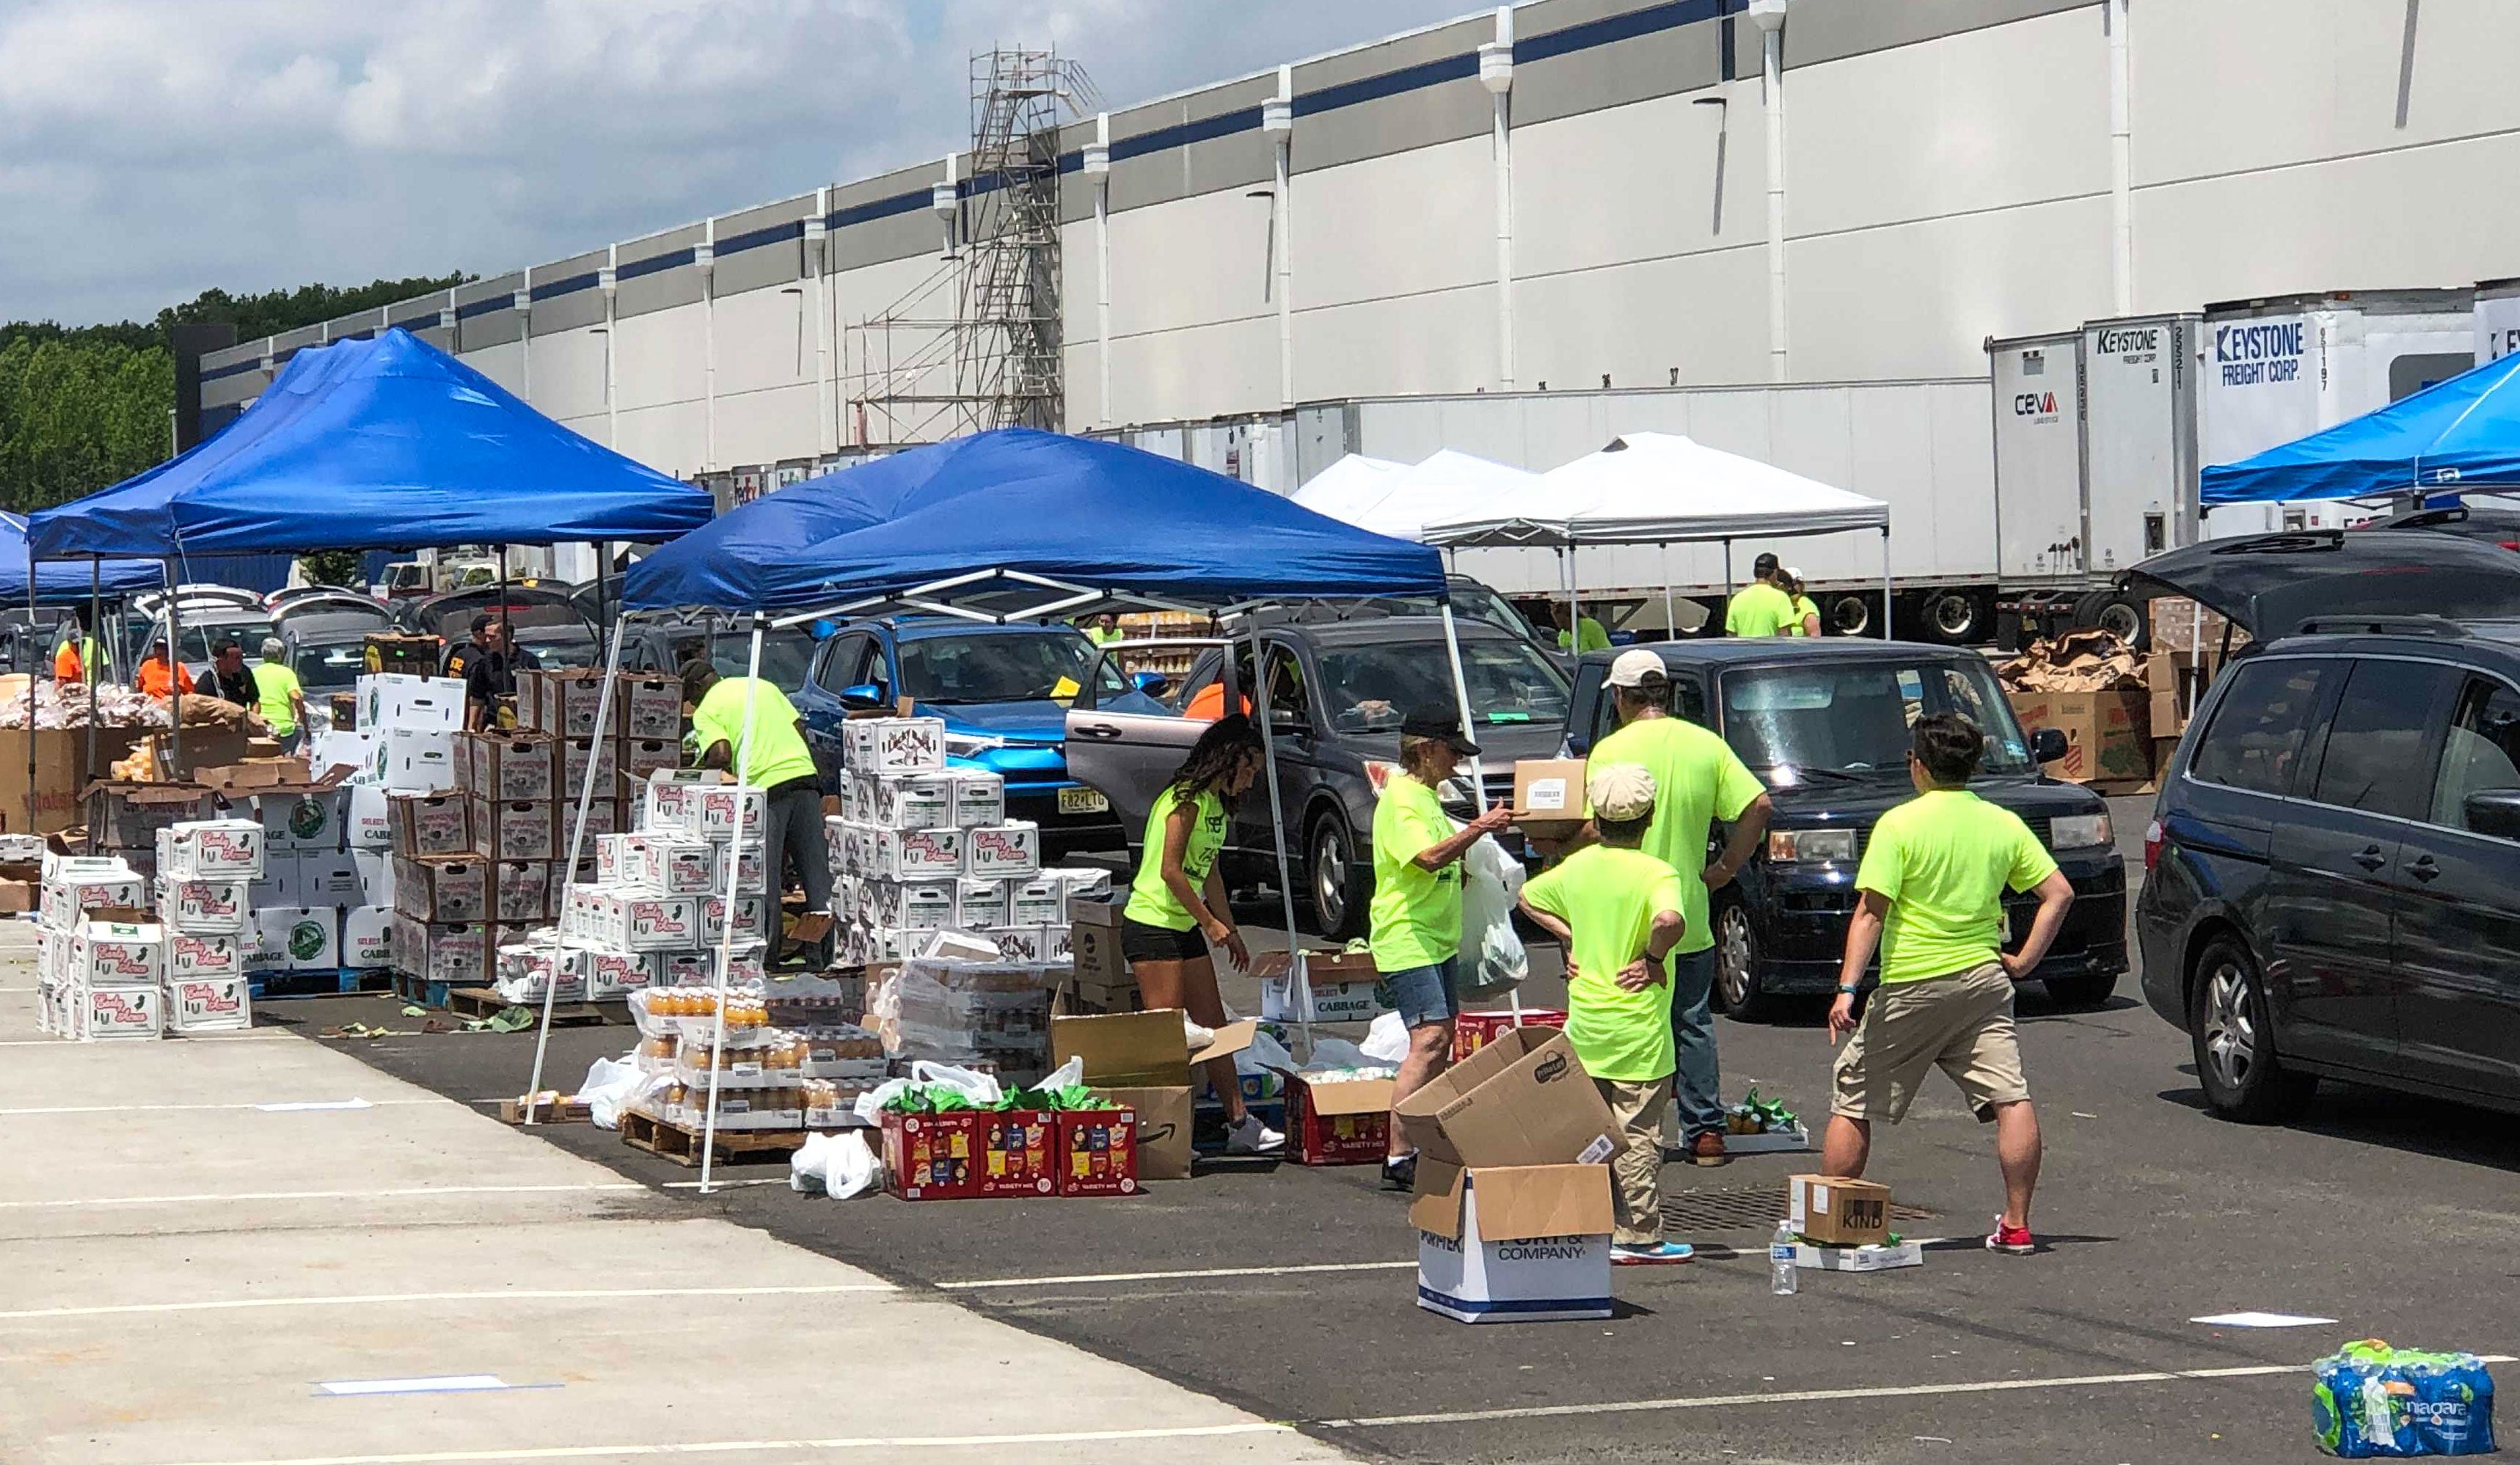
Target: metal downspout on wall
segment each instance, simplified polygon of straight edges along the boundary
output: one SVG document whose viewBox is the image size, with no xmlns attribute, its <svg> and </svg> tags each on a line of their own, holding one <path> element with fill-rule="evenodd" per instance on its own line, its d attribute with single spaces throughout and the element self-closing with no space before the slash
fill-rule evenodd
<svg viewBox="0 0 2520 1465">
<path fill-rule="evenodd" d="M 1749 0 L 1747 13 L 1761 32 L 1767 178 L 1767 259 L 1769 279 L 1769 327 L 1772 380 L 1789 380 L 1786 281 L 1786 251 L 1785 108 L 1782 75 L 1782 35 L 1790 0 Z"/>
<path fill-rule="evenodd" d="M 1275 163 L 1274 244 L 1282 407 L 1292 409 L 1295 402 L 1291 299 L 1291 66 L 1280 66 L 1278 95 L 1262 104 L 1262 130 L 1273 139 Z"/>
<path fill-rule="evenodd" d="M 533 267 L 529 266 L 522 271 L 522 285 L 513 293 L 512 304 L 517 316 L 518 328 L 520 399 L 531 406 L 532 400 L 532 378 L 530 353 L 531 295 Z"/>
<path fill-rule="evenodd" d="M 2131 205 L 2131 65 L 2128 26 L 2128 0 L 2106 0 L 2102 13 L 2108 36 L 2111 206 L 2111 270 L 2114 313 L 2121 317 L 2134 314 L 2133 254 L 2134 244 Z"/>
<path fill-rule="evenodd" d="M 1479 78 L 1493 103 L 1492 145 L 1495 200 L 1498 375 L 1501 390 L 1513 390 L 1516 378 L 1513 332 L 1513 237 L 1510 134 L 1510 96 L 1513 78 L 1512 8 L 1501 5 L 1496 9 L 1496 39 L 1478 47 Z"/>
<path fill-rule="evenodd" d="M 717 349 L 714 316 L 714 251 L 715 220 L 705 220 L 703 241 L 694 246 L 693 263 L 700 280 L 703 333 L 704 433 L 703 469 L 714 472 L 719 466 L 716 415 Z"/>
<path fill-rule="evenodd" d="M 604 300 L 605 324 L 604 394 L 607 423 L 607 446 L 619 451 L 617 421 L 617 259 L 618 244 L 608 245 L 607 261 L 599 273 L 599 288 Z"/>
<path fill-rule="evenodd" d="M 1093 187 L 1097 270 L 1097 345 L 1098 378 L 1096 422 L 1102 428 L 1113 425 L 1116 420 L 1111 404 L 1111 287 L 1109 230 L 1109 112 L 1097 113 L 1095 141 L 1084 148 L 1082 169 Z"/>
<path fill-rule="evenodd" d="M 816 323 L 817 458 L 835 452 L 837 423 L 833 385 L 830 311 L 831 280 L 830 260 L 831 244 L 828 228 L 830 187 L 825 185 L 816 190 L 814 213 L 804 224 L 804 263 L 814 278 L 813 307 Z"/>
</svg>

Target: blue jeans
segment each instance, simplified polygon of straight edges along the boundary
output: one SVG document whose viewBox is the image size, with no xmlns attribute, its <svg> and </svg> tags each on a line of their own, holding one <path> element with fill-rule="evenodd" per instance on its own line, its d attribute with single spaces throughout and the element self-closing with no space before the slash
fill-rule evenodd
<svg viewBox="0 0 2520 1465">
<path fill-rule="evenodd" d="M 1666 966 L 1673 989 L 1672 1020 L 1677 1063 L 1674 1085 L 1683 1141 L 1688 1143 L 1703 1132 L 1725 1133 L 1726 1122 L 1721 1096 L 1720 1074 L 1710 1002 L 1712 985 L 1717 972 L 1717 954 L 1713 947 L 1694 953 L 1671 954 Z"/>
<path fill-rule="evenodd" d="M 1459 956 L 1434 964 L 1381 974 L 1380 981 L 1387 994 L 1387 1004 L 1397 1010 L 1408 1028 L 1451 1023 L 1461 1010 L 1457 990 Z"/>
</svg>

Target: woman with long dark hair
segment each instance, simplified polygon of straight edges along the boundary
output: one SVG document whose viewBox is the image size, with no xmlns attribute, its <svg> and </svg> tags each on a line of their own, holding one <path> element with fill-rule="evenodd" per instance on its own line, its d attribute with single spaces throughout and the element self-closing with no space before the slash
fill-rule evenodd
<svg viewBox="0 0 2520 1465">
<path fill-rule="evenodd" d="M 1238 966 L 1248 967 L 1249 953 L 1232 917 L 1216 860 L 1230 827 L 1234 805 L 1262 772 L 1263 743 L 1252 721 L 1238 713 L 1218 720 L 1203 732 L 1149 811 L 1141 862 L 1122 914 L 1122 946 L 1148 1009 L 1179 1008 L 1202 1026 L 1220 1027 L 1226 1021 L 1209 945 L 1221 946 Z M 1225 1108 L 1232 1152 L 1260 1153 L 1282 1148 L 1284 1136 L 1248 1114 L 1231 1057 L 1209 1061 L 1207 1074 Z"/>
</svg>

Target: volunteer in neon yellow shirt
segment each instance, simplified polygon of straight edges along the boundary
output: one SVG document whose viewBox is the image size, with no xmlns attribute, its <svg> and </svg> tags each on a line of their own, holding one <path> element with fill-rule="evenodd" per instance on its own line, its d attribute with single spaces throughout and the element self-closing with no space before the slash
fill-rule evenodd
<svg viewBox="0 0 2520 1465">
<path fill-rule="evenodd" d="M 261 717 L 286 751 L 295 751 L 304 722 L 305 711 L 301 681 L 288 663 L 285 644 L 279 638 L 265 638 L 260 644 L 260 659 L 251 671 Z"/>
<path fill-rule="evenodd" d="M 1565 603 L 1552 601 L 1552 617 L 1557 629 L 1556 644 L 1561 650 L 1574 650 L 1578 655 L 1598 649 L 1607 649 L 1612 644 L 1607 632 L 1598 620 L 1590 615 L 1580 615 L 1570 632 L 1567 623 L 1569 608 Z"/>
<path fill-rule="evenodd" d="M 735 770 L 742 782 L 765 790 L 764 851 L 777 865 L 773 903 L 786 887 L 789 866 L 806 894 L 806 914 L 829 916 L 832 887 L 818 771 L 795 710 L 776 684 L 755 677 L 722 678 L 708 659 L 697 657 L 683 664 L 680 673 L 686 701 L 692 705 L 693 740 L 700 767 Z M 562 790 L 563 799 L 574 800 L 578 789 Z M 750 736 L 744 735 L 749 702 Z"/>
<path fill-rule="evenodd" d="M 1735 637 L 1763 637 L 1789 634 L 1798 623 L 1791 596 L 1777 583 L 1782 573 L 1776 555 L 1764 553 L 1754 562 L 1754 582 L 1733 595 L 1727 608 L 1726 635 Z"/>
<path fill-rule="evenodd" d="M 2023 1256 L 2035 1250 L 2028 1217 L 2043 1151 L 2023 1069 L 2013 1021 L 2013 984 L 2031 977 L 2050 946 L 2074 898 L 2071 885 L 2020 818 L 1967 791 L 1983 752 L 1984 733 L 1963 714 L 1936 712 L 1916 720 L 1909 767 L 1917 797 L 1880 816 L 1855 878 L 1863 899 L 1850 922 L 1829 1027 L 1832 1041 L 1852 1035 L 1833 1064 L 1834 1095 L 1821 1168 L 1827 1176 L 1861 1176 L 1868 1159 L 1872 1120 L 1901 1121 L 1929 1070 L 1938 1066 L 1953 1079 L 1981 1122 L 1993 1122 L 2006 1198 L 1985 1244 L 1992 1250 Z M 2002 954 L 2004 890 L 2036 891 L 2039 910 L 2017 954 Z M 1877 947 L 1881 956 L 1881 984 L 1858 1019 L 1856 994 Z"/>
<path fill-rule="evenodd" d="M 1412 709 L 1403 720 L 1399 737 L 1400 771 L 1389 776 L 1378 795 L 1372 829 L 1373 892 L 1369 910 L 1371 951 L 1380 979 L 1409 1033 L 1409 1050 L 1400 1064 L 1393 1095 L 1395 1106 L 1448 1066 L 1458 1011 L 1459 950 L 1462 937 L 1462 858 L 1479 838 L 1508 826 L 1513 812 L 1502 804 L 1479 814 L 1467 826 L 1457 826 L 1441 806 L 1436 788 L 1459 772 L 1461 760 L 1479 753 L 1452 707 L 1438 704 Z M 1415 1186 L 1416 1155 L 1407 1147 L 1395 1113 L 1384 1170 L 1385 1185 L 1404 1190 Z"/>
<path fill-rule="evenodd" d="M 1612 1251 L 1614 1264 L 1681 1263 L 1693 1259 L 1692 1248 L 1664 1239 L 1660 1205 L 1661 1125 L 1676 1062 L 1671 1016 L 1673 986 L 1665 961 L 1684 934 L 1683 876 L 1667 863 L 1640 849 L 1658 809 L 1656 782 L 1648 771 L 1635 764 L 1610 764 L 1592 769 L 1586 786 L 1600 843 L 1584 847 L 1525 885 L 1520 901 L 1525 913 L 1562 942 L 1567 954 L 1567 1041 L 1612 1113 L 1622 1145 L 1611 1160 L 1618 1205 Z"/>
<path fill-rule="evenodd" d="M 1763 785 L 1719 734 L 1667 712 L 1672 700 L 1666 666 L 1655 651 L 1639 648 L 1619 654 L 1605 680 L 1622 725 L 1593 747 L 1589 767 L 1596 771 L 1617 763 L 1642 766 L 1653 776 L 1658 791 L 1653 816 L 1642 848 L 1679 872 L 1686 928 L 1672 958 L 1672 1018 L 1677 1050 L 1677 1094 L 1684 1146 L 1692 1163 L 1711 1166 L 1727 1161 L 1726 1129 L 1711 997 L 1719 966 L 1709 893 L 1728 885 L 1759 847 L 1773 809 Z M 1719 818 L 1732 825 L 1724 850 L 1712 865 L 1705 859 L 1713 823 Z"/>
<path fill-rule="evenodd" d="M 1249 969 L 1250 955 L 1232 914 L 1219 863 L 1238 802 L 1263 771 L 1264 746 L 1254 723 L 1238 712 L 1210 723 L 1155 800 L 1148 817 L 1136 874 L 1121 915 L 1121 947 L 1148 1010 L 1176 1008 L 1203 1027 L 1223 1027 L 1227 1022 L 1209 945 L 1222 947 L 1239 968 Z M 1263 1153 L 1282 1148 L 1284 1136 L 1247 1111 L 1233 1058 L 1222 1056 L 1203 1065 L 1228 1120 L 1228 1148 L 1236 1153 Z"/>
<path fill-rule="evenodd" d="M 1799 568 L 1788 566 L 1781 571 L 1783 586 L 1789 597 L 1794 620 L 1785 634 L 1798 637 L 1817 638 L 1822 635 L 1819 609 L 1816 603 L 1806 593 L 1803 575 Z"/>
</svg>

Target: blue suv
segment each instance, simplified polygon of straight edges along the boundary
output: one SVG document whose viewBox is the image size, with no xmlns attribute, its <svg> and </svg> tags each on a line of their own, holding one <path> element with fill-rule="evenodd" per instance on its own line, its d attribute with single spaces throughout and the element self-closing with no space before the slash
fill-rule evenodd
<svg viewBox="0 0 2520 1465">
<path fill-rule="evenodd" d="M 917 715 L 940 718 L 946 724 L 949 763 L 994 771 L 1006 779 L 1008 817 L 1039 823 L 1045 857 L 1123 847 L 1123 829 L 1103 794 L 1070 777 L 1065 751 L 1065 711 L 1087 678 L 1099 675 L 1098 704 L 1151 714 L 1167 713 L 1140 679 L 1125 678 L 1109 659 L 1098 669 L 1095 644 L 1070 626 L 1041 623 L 987 624 L 947 617 L 897 617 L 846 623 L 820 645 L 804 685 L 792 695 L 828 788 L 834 788 L 843 764 L 841 725 L 850 714 L 892 708 L 899 696 L 911 698 Z"/>
</svg>

